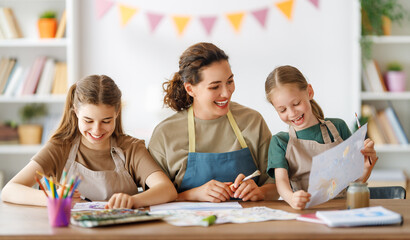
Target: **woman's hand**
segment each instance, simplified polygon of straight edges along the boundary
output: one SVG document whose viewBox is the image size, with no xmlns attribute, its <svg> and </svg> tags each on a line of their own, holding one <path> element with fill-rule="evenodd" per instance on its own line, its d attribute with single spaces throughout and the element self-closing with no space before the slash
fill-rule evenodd
<svg viewBox="0 0 410 240">
<path fill-rule="evenodd" d="M 304 209 L 308 201 L 309 203 L 311 195 L 311 194 L 302 190 L 301 190 L 294 192 L 292 195 L 292 197 L 288 203 L 289 203 L 292 208 L 297 209 Z"/>
<path fill-rule="evenodd" d="M 105 207 L 105 209 L 109 209 L 124 208 L 130 209 L 133 208 L 134 204 L 134 200 L 133 197 L 127 194 L 123 193 L 115 193 L 110 199 Z"/>
<path fill-rule="evenodd" d="M 249 201 L 247 200 L 253 201 L 264 200 L 265 195 L 254 181 L 253 179 L 249 179 L 244 182 L 241 181 L 245 178 L 245 174 L 239 174 L 235 180 L 234 184 L 231 188 L 234 192 L 234 198 L 239 198 L 243 200 L 244 201 Z"/>
<path fill-rule="evenodd" d="M 184 196 L 182 199 L 190 200 L 203 201 L 214 202 L 216 203 L 226 201 L 233 197 L 233 193 L 229 186 L 232 182 L 220 182 L 216 180 L 211 180 L 199 187 L 194 188 L 181 193 L 178 198 L 181 199 L 181 194 Z"/>
</svg>

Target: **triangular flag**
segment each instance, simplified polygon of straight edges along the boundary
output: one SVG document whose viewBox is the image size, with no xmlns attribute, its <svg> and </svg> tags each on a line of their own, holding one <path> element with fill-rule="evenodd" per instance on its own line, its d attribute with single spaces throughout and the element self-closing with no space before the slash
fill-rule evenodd
<svg viewBox="0 0 410 240">
<path fill-rule="evenodd" d="M 182 36 L 183 32 L 185 29 L 187 25 L 191 18 L 192 17 L 186 16 L 173 16 L 173 19 L 175 24 L 177 28 L 178 35 Z"/>
<path fill-rule="evenodd" d="M 238 13 L 234 13 L 228 14 L 226 15 L 228 19 L 232 25 L 235 31 L 238 32 L 240 31 L 241 24 L 244 16 L 245 14 L 244 12 L 240 12 Z"/>
<path fill-rule="evenodd" d="M 319 8 L 319 0 L 308 0 L 317 8 Z"/>
<path fill-rule="evenodd" d="M 269 9 L 267 6 L 266 8 L 250 12 L 252 13 L 252 14 L 258 21 L 261 25 L 263 27 L 265 27 L 266 20 L 267 14 L 269 10 Z"/>
<path fill-rule="evenodd" d="M 128 22 L 134 15 L 138 10 L 138 9 L 134 7 L 130 7 L 122 4 L 118 4 L 119 10 L 120 10 L 121 24 L 123 26 L 125 26 Z"/>
<path fill-rule="evenodd" d="M 292 18 L 293 6 L 294 0 L 287 0 L 285 1 L 284 1 L 276 3 L 276 5 L 289 20 L 293 19 Z"/>
<path fill-rule="evenodd" d="M 206 31 L 207 35 L 210 35 L 211 33 L 216 20 L 217 20 L 217 17 L 200 17 L 200 20 L 202 24 Z"/>
<path fill-rule="evenodd" d="M 148 19 L 150 25 L 151 31 L 152 32 L 154 32 L 159 23 L 162 19 L 164 15 L 162 14 L 153 13 L 149 12 L 146 12 L 146 15 Z"/>
<path fill-rule="evenodd" d="M 108 11 L 113 5 L 114 2 L 109 0 L 95 0 L 97 15 L 98 19 L 101 19 Z"/>
</svg>

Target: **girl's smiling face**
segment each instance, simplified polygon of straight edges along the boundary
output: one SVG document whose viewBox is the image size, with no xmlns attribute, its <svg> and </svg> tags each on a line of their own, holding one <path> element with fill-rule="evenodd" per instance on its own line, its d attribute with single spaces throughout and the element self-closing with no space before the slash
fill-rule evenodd
<svg viewBox="0 0 410 240">
<path fill-rule="evenodd" d="M 228 61 L 224 60 L 215 62 L 201 69 L 201 79 L 202 81 L 195 85 L 188 83 L 183 84 L 189 95 L 193 97 L 193 106 L 195 117 L 205 120 L 215 119 L 227 114 L 229 110 L 229 104 L 233 93 L 235 89 L 235 86 L 232 72 Z"/>
<path fill-rule="evenodd" d="M 116 111 L 114 106 L 111 106 L 103 104 L 93 105 L 95 104 L 83 104 L 75 111 L 78 119 L 78 124 L 79 130 L 82 135 L 82 143 L 86 146 L 91 149 L 106 149 L 110 147 L 110 138 L 115 129 L 116 123 L 116 119 L 118 115 Z"/>
<path fill-rule="evenodd" d="M 318 120 L 313 114 L 311 105 L 310 100 L 313 99 L 314 91 L 310 84 L 308 86 L 306 90 L 300 90 L 296 84 L 285 84 L 283 85 L 278 85 L 274 88 L 270 94 L 270 99 L 280 118 L 284 122 L 294 127 L 296 131 L 298 131 L 312 126 L 320 122 Z"/>
</svg>

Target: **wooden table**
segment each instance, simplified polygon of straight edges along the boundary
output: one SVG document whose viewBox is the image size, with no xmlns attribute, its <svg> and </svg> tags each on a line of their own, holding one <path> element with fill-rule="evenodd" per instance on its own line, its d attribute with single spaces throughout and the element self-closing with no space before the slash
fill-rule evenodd
<svg viewBox="0 0 410 240">
<path fill-rule="evenodd" d="M 220 224 L 209 227 L 177 227 L 161 221 L 131 224 L 97 228 L 84 228 L 72 226 L 60 228 L 53 228 L 48 225 L 47 209 L 43 207 L 24 206 L 0 202 L 0 239 L 179 239 L 221 239 L 225 240 L 232 239 L 410 239 L 410 200 L 370 200 L 371 207 L 380 205 L 403 215 L 404 221 L 403 225 L 368 227 L 342 228 L 330 228 L 325 225 L 294 220 L 288 221 L 269 221 L 256 223 L 234 224 Z M 319 210 L 345 209 L 345 200 L 332 200 L 313 209 L 299 211 L 291 209 L 284 201 L 241 202 L 244 207 L 263 206 L 298 213 L 307 213 Z"/>
</svg>

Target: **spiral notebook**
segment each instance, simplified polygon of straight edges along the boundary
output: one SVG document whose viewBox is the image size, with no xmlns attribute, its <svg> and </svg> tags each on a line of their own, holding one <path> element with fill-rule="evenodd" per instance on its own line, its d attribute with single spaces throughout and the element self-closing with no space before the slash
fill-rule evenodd
<svg viewBox="0 0 410 240">
<path fill-rule="evenodd" d="M 153 215 L 145 211 L 130 209 L 106 209 L 104 210 L 80 211 L 71 213 L 71 224 L 82 227 L 97 227 L 111 225 L 131 223 L 159 220 L 165 216 L 157 214 Z"/>
</svg>

